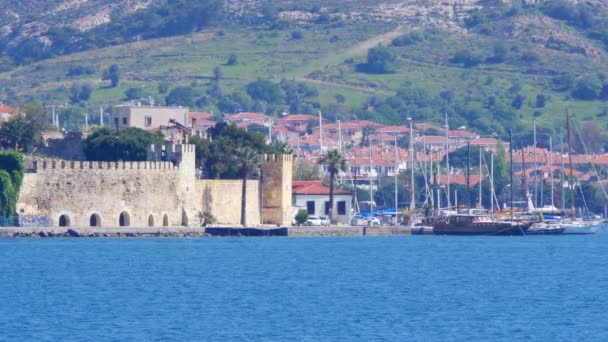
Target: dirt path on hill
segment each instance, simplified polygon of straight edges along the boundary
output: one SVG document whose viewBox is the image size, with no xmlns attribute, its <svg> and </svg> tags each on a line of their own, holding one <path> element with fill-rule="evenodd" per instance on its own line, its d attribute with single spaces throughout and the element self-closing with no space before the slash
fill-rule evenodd
<svg viewBox="0 0 608 342">
<path fill-rule="evenodd" d="M 347 50 L 347 54 L 362 54 L 371 48 L 375 47 L 379 44 L 388 44 L 394 39 L 398 37 L 403 33 L 401 24 L 394 29 L 394 30 L 371 38 L 358 44 Z"/>
<path fill-rule="evenodd" d="M 381 44 L 388 44 L 403 33 L 401 24 L 393 30 L 389 32 L 381 34 L 359 43 L 348 49 L 341 55 L 345 57 L 365 54 L 369 49 Z M 340 87 L 372 93 L 377 93 L 391 96 L 395 94 L 395 92 L 389 90 L 383 89 L 360 86 L 349 84 L 309 78 L 304 75 L 303 76 L 297 77 L 297 79 L 306 82 Z M 339 65 L 340 64 L 326 64 L 324 69 Z"/>
</svg>

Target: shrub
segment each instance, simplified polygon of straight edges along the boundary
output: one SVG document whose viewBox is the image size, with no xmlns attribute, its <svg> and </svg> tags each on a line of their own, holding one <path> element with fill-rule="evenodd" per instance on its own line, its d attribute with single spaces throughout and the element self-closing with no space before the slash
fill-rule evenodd
<svg viewBox="0 0 608 342">
<path fill-rule="evenodd" d="M 298 225 L 302 225 L 303 224 L 308 220 L 309 216 L 308 212 L 305 210 L 299 210 L 296 215 L 295 218 L 295 220 Z"/>
</svg>

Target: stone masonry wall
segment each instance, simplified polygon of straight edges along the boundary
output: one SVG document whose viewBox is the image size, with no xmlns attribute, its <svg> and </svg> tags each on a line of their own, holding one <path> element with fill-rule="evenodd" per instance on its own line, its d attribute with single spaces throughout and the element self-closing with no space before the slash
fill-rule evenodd
<svg viewBox="0 0 608 342">
<path fill-rule="evenodd" d="M 67 221 L 67 225 L 77 227 L 88 227 L 91 223 L 91 216 L 97 215 L 98 225 L 105 226 L 119 226 L 119 216 L 123 213 L 123 225 L 146 227 L 151 223 L 155 226 L 166 224 L 173 226 L 190 224 L 194 210 L 188 207 L 181 192 L 181 172 L 170 162 L 54 162 L 38 164 L 36 173 L 26 173 L 17 206 L 17 210 L 20 216 L 30 216 L 48 217 L 54 226 L 58 225 L 62 214 Z M 189 191 L 195 192 L 192 184 Z M 165 215 L 168 222 L 164 222 Z"/>
<path fill-rule="evenodd" d="M 196 180 L 196 207 L 203 211 L 210 211 L 216 218 L 218 224 L 229 224 L 236 225 L 240 224 L 241 206 L 242 180 Z M 255 180 L 247 180 L 247 221 L 248 225 L 258 225 L 260 221 L 259 182 Z"/>
</svg>

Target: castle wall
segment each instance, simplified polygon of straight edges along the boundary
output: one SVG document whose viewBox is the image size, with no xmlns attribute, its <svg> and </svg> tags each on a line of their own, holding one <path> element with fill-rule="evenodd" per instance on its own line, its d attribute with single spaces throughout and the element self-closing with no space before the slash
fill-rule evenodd
<svg viewBox="0 0 608 342">
<path fill-rule="evenodd" d="M 218 224 L 232 224 L 236 225 L 240 224 L 242 184 L 242 180 L 196 180 L 196 201 L 195 206 L 202 211 L 209 211 L 215 216 Z M 247 222 L 250 226 L 260 224 L 259 184 L 258 180 L 247 180 Z"/>
<path fill-rule="evenodd" d="M 120 217 L 123 212 L 123 226 L 161 226 L 165 223 L 170 226 L 189 225 L 193 218 L 180 190 L 181 175 L 178 168 L 169 162 L 53 162 L 37 164 L 35 173 L 29 173 L 25 175 L 17 206 L 18 214 L 31 221 L 33 216 L 41 219 L 45 218 L 54 226 L 60 225 L 60 216 L 65 215 L 64 225 L 76 227 L 87 227 L 91 225 L 91 217 L 96 215 L 95 224 L 110 227 L 120 226 Z M 166 215 L 167 222 L 163 222 Z"/>
<path fill-rule="evenodd" d="M 196 180 L 195 149 L 194 145 L 168 145 L 163 147 L 158 146 L 149 148 L 147 162 L 114 162 L 46 160 L 36 161 L 24 178 L 17 205 L 17 209 L 22 226 L 111 227 L 129 226 L 133 227 L 196 226 L 200 224 L 199 213 L 207 211 L 217 218 L 219 224 L 240 224 L 242 180 Z M 292 215 L 291 204 L 291 156 L 283 155 L 264 156 L 262 167 L 264 180 L 262 192 L 258 180 L 248 180 L 247 195 L 247 223 L 255 226 L 261 222 L 260 207 L 260 195 L 263 199 L 264 223 L 279 224 L 290 224 Z"/>
</svg>

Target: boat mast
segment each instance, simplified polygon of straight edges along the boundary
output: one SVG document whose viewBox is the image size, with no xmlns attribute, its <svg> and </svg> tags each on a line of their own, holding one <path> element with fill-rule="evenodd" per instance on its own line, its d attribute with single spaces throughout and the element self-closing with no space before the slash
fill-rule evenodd
<svg viewBox="0 0 608 342">
<path fill-rule="evenodd" d="M 470 167 L 471 169 L 470 160 L 470 144 L 468 141 L 467 146 L 467 154 L 468 152 L 467 159 L 467 170 L 466 177 L 467 189 L 466 193 L 467 199 L 466 201 L 467 205 L 467 210 L 469 214 L 470 212 Z"/>
<path fill-rule="evenodd" d="M 394 166 L 394 195 L 395 213 L 396 213 L 397 213 L 398 207 L 398 161 L 397 140 L 397 134 L 395 134 L 394 139 L 394 157 L 395 161 Z M 395 214 L 395 221 L 397 219 L 397 215 Z"/>
<path fill-rule="evenodd" d="M 491 213 L 495 212 L 494 211 L 494 201 L 495 197 L 494 180 L 494 153 L 492 153 L 490 154 L 491 158 L 491 167 L 490 172 L 491 192 L 491 202 L 490 200 L 491 206 Z"/>
<path fill-rule="evenodd" d="M 373 202 L 374 204 L 373 195 L 372 172 L 372 158 L 371 143 L 368 142 L 369 158 L 369 172 L 368 176 L 369 186 L 370 206 L 370 213 L 373 212 Z"/>
<path fill-rule="evenodd" d="M 538 198 L 537 179 L 537 166 L 536 149 L 537 145 L 536 128 L 536 119 L 534 119 L 533 122 L 533 154 L 534 176 L 534 201 L 535 207 L 538 207 Z"/>
<path fill-rule="evenodd" d="M 412 118 L 408 118 L 409 123 L 410 137 L 410 147 L 411 171 L 411 194 L 410 210 L 414 211 L 415 207 L 415 185 L 414 183 L 415 179 L 414 170 L 415 172 L 414 161 L 414 152 L 415 154 L 413 143 L 413 120 Z"/>
<path fill-rule="evenodd" d="M 447 200 L 448 210 L 452 209 L 451 208 L 450 191 L 450 176 L 449 155 L 449 139 L 448 130 L 449 132 L 448 117 L 446 112 L 445 117 L 445 123 L 446 153 L 446 159 L 447 181 Z"/>
<path fill-rule="evenodd" d="M 510 157 L 510 182 L 511 180 L 510 189 L 510 204 L 511 208 L 510 213 L 511 221 L 513 221 L 513 195 L 514 191 L 513 176 L 513 154 L 512 133 L 512 129 L 510 129 L 509 132 L 509 137 Z"/>
<path fill-rule="evenodd" d="M 574 190 L 573 172 L 572 151 L 572 142 L 570 122 L 569 110 L 566 106 L 567 124 L 568 147 L 569 167 L 570 188 L 571 196 L 571 212 L 573 216 L 575 215 Z"/>
<path fill-rule="evenodd" d="M 479 177 L 480 175 L 479 184 L 479 208 L 481 208 L 483 207 L 482 202 L 482 182 L 483 178 L 482 171 L 482 149 L 480 146 L 479 151 Z"/>
<path fill-rule="evenodd" d="M 564 157 L 563 159 L 564 152 L 563 131 L 563 130 L 560 126 L 560 158 L 561 168 L 560 172 L 561 192 L 561 208 L 563 212 L 565 209 L 565 195 L 564 182 L 564 180 L 565 182 L 563 170 L 564 172 Z"/>
<path fill-rule="evenodd" d="M 526 203 L 528 203 L 528 199 L 529 193 L 527 185 L 527 180 L 526 182 L 527 175 L 526 171 L 525 158 L 524 148 L 522 147 L 521 153 L 522 157 L 523 176 L 524 194 L 525 199 Z M 529 208 L 527 209 L 531 209 L 533 208 Z"/>
<path fill-rule="evenodd" d="M 553 169 L 553 153 L 552 138 L 551 136 L 549 137 L 550 153 L 549 165 L 551 180 L 551 207 L 554 208 L 554 188 Z"/>
</svg>

